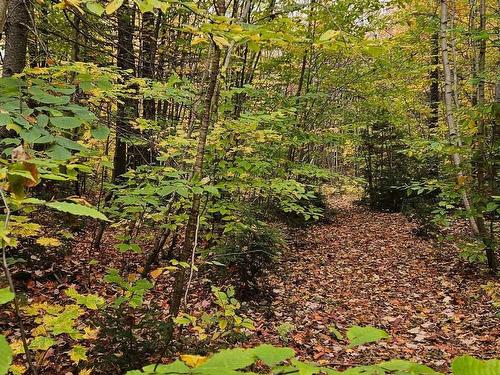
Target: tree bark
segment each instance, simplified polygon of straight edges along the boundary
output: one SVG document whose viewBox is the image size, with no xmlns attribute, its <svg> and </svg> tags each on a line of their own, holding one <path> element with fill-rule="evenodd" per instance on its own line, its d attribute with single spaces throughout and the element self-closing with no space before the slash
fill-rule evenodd
<svg viewBox="0 0 500 375">
<path fill-rule="evenodd" d="M 429 95 L 431 114 L 429 121 L 429 128 L 432 132 L 432 130 L 438 127 L 439 111 L 439 99 L 440 101 L 439 92 L 439 32 L 432 33 L 431 44 L 432 52 L 431 61 L 432 69 L 430 73 L 430 91 Z"/>
<path fill-rule="evenodd" d="M 462 144 L 458 127 L 454 119 L 453 112 L 453 84 L 449 57 L 447 31 L 448 27 L 448 10 L 446 0 L 441 0 L 441 24 L 440 28 L 441 34 L 441 48 L 443 69 L 445 85 L 444 99 L 445 101 L 445 115 L 448 128 L 450 143 L 458 147 L 462 147 Z M 463 175 L 461 163 L 461 157 L 458 152 L 454 152 L 452 156 L 452 161 L 457 170 L 457 179 L 462 179 Z M 464 188 L 462 195 L 462 201 L 465 209 L 470 213 L 471 207 L 470 201 L 467 193 Z M 476 236 L 480 233 L 474 216 L 469 218 L 472 231 Z"/>
<path fill-rule="evenodd" d="M 116 130 L 116 138 L 114 160 L 114 167 L 112 181 L 114 181 L 127 170 L 127 146 L 124 140 L 127 132 L 130 133 L 130 125 L 129 121 L 138 117 L 136 100 L 129 98 L 125 98 L 122 103 L 118 103 L 117 109 Z M 133 47 L 133 41 L 135 10 L 126 4 L 117 9 L 118 29 L 118 47 L 117 66 L 122 70 L 130 70 L 135 73 L 135 59 Z"/>
<path fill-rule="evenodd" d="M 7 10 L 9 3 L 9 1 L 7 0 L 0 0 L 0 39 L 1 41 L 2 34 L 4 29 L 7 16 Z"/>
<path fill-rule="evenodd" d="M 212 104 L 217 84 L 220 66 L 221 49 L 212 41 L 212 54 L 210 64 L 210 71 L 208 85 L 204 100 L 203 114 L 199 131 L 199 135 L 197 147 L 197 152 L 191 176 L 191 180 L 201 179 L 203 174 L 203 166 L 206 143 L 210 123 L 212 108 Z M 184 242 L 180 253 L 179 260 L 184 262 L 188 261 L 194 245 L 197 223 L 200 212 L 201 194 L 194 194 L 185 234 Z M 170 311 L 171 317 L 175 317 L 178 313 L 181 305 L 186 280 L 186 270 L 182 268 L 176 273 L 174 285 L 174 289 L 170 305 Z"/>
<path fill-rule="evenodd" d="M 141 77 L 153 79 L 155 74 L 155 63 L 158 32 L 159 30 L 158 25 L 162 21 L 158 18 L 158 24 L 155 23 L 156 18 L 154 13 L 149 12 L 142 15 L 142 31 L 141 38 L 142 46 L 141 51 L 142 55 L 141 64 L 141 71 L 140 73 Z M 144 119 L 155 119 L 155 99 L 146 99 L 144 102 Z"/>
<path fill-rule="evenodd" d="M 476 177 L 478 186 L 478 193 L 483 200 L 487 200 L 488 194 L 486 183 L 488 164 L 486 146 L 487 131 L 485 121 L 482 115 L 478 122 L 478 127 L 477 144 L 478 154 L 477 173 Z M 480 38 L 478 45 L 477 78 L 478 78 L 477 93 L 477 107 L 480 112 L 485 103 L 485 81 L 484 77 L 486 66 L 486 38 Z M 484 220 L 483 212 L 479 212 L 476 221 L 481 239 L 485 246 L 485 251 L 489 268 L 495 274 L 498 268 L 498 262 L 496 258 L 494 242 L 489 233 Z M 486 29 L 486 0 L 480 0 L 479 5 L 479 28 L 478 32 L 484 32 Z"/>
<path fill-rule="evenodd" d="M 19 73 L 25 68 L 26 61 L 28 34 L 29 17 L 27 0 L 11 0 L 8 5 L 5 29 L 6 33 L 5 48 L 5 55 L 2 74 L 5 78 L 14 74 Z"/>
</svg>

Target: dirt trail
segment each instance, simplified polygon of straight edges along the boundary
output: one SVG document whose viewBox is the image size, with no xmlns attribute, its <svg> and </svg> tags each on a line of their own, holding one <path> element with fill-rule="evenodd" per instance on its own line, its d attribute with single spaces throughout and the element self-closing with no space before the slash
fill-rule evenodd
<svg viewBox="0 0 500 375">
<path fill-rule="evenodd" d="M 318 362 L 337 366 L 372 363 L 392 358 L 412 359 L 431 365 L 437 370 L 446 371 L 448 362 L 454 357 L 466 353 L 486 358 L 500 357 L 500 321 L 481 286 L 489 281 L 487 275 L 478 268 L 461 263 L 453 247 L 444 247 L 414 235 L 411 230 L 416 227 L 400 214 L 374 212 L 345 201 L 334 203 L 338 212 L 330 223 L 315 226 L 302 233 L 294 233 L 295 240 L 276 271 L 271 274 L 266 281 L 273 288 L 274 300 L 265 313 L 258 309 L 262 323 L 259 338 L 292 346 L 305 358 Z M 343 332 L 351 325 L 371 325 L 385 329 L 393 339 L 345 351 L 345 342 L 337 340 L 328 328 L 334 327 Z M 284 322 L 290 322 L 296 329 L 288 335 L 288 342 L 277 334 L 277 327 Z"/>
</svg>

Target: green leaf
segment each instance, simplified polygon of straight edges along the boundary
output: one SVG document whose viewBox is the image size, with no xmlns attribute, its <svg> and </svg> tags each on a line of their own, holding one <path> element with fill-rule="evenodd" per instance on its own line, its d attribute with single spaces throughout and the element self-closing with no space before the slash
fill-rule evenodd
<svg viewBox="0 0 500 375">
<path fill-rule="evenodd" d="M 96 2 L 87 2 L 86 5 L 87 9 L 92 13 L 97 14 L 95 15 L 101 16 L 104 12 L 104 7 L 100 4 Z"/>
<path fill-rule="evenodd" d="M 344 338 L 341 332 L 333 325 L 332 325 L 328 327 L 329 332 L 334 335 L 337 340 L 343 340 Z"/>
<path fill-rule="evenodd" d="M 377 341 L 386 338 L 390 337 L 386 332 L 380 329 L 374 327 L 368 326 L 366 327 L 354 326 L 349 328 L 347 332 L 347 336 L 350 342 L 348 347 L 350 348 L 368 343 Z"/>
<path fill-rule="evenodd" d="M 35 140 L 33 143 L 38 144 L 42 144 L 51 143 L 55 141 L 55 137 L 49 134 L 47 135 L 45 135 Z"/>
<path fill-rule="evenodd" d="M 141 12 L 142 13 L 152 12 L 154 9 L 154 5 L 153 1 L 149 0 L 134 0 L 134 2 L 138 5 L 139 9 Z"/>
<path fill-rule="evenodd" d="M 207 361 L 196 368 L 196 372 L 198 373 L 210 375 L 216 375 L 229 373 L 233 370 L 241 369 L 251 365 L 254 361 L 254 356 L 251 350 L 247 350 L 239 348 L 233 349 L 223 350 L 209 358 Z"/>
<path fill-rule="evenodd" d="M 42 174 L 39 176 L 43 179 L 46 179 L 58 181 L 67 181 L 69 178 L 65 176 L 61 175 L 51 174 L 53 173 L 50 173 L 46 174 Z"/>
<path fill-rule="evenodd" d="M 70 288 L 64 292 L 69 297 L 75 300 L 77 304 L 82 305 L 92 310 L 96 310 L 100 307 L 104 305 L 105 301 L 104 299 L 96 294 L 89 294 L 85 295 L 79 294 L 74 288 Z"/>
<path fill-rule="evenodd" d="M 91 129 L 91 135 L 95 138 L 101 140 L 106 140 L 110 133 L 110 129 L 106 126 L 99 126 L 99 127 Z"/>
<path fill-rule="evenodd" d="M 61 117 L 52 117 L 50 120 L 51 124 L 55 126 L 56 127 L 63 129 L 73 129 L 78 127 L 82 125 L 83 121 L 79 118 L 75 117 L 63 116 L 59 116 Z"/>
<path fill-rule="evenodd" d="M 37 126 L 35 126 L 28 130 L 23 129 L 20 133 L 20 135 L 26 143 L 35 143 L 36 140 L 41 137 L 42 133 L 42 129 Z"/>
<path fill-rule="evenodd" d="M 190 373 L 190 368 L 180 360 L 176 360 L 176 361 L 167 365 L 161 364 L 158 365 L 154 364 L 146 366 L 142 369 L 145 373 L 164 374 L 169 374 L 173 373 L 178 374 L 185 374 Z"/>
<path fill-rule="evenodd" d="M 42 128 L 43 128 L 48 125 L 49 118 L 48 116 L 44 114 L 41 114 L 37 116 L 37 125 Z"/>
<path fill-rule="evenodd" d="M 49 337 L 43 336 L 39 336 L 34 338 L 32 342 L 30 343 L 29 348 L 35 350 L 40 350 L 44 351 L 48 349 L 54 345 L 55 344 L 55 340 Z"/>
<path fill-rule="evenodd" d="M 263 344 L 258 346 L 253 349 L 253 353 L 256 357 L 262 361 L 268 366 L 272 367 L 279 363 L 291 358 L 295 355 L 295 351 L 293 349 L 284 347 L 276 347 L 267 344 Z"/>
<path fill-rule="evenodd" d="M 419 375 L 437 375 L 441 374 L 428 367 L 420 364 L 418 364 L 405 360 L 395 359 L 390 361 L 384 362 L 376 365 L 382 368 L 394 372 L 400 372 L 404 374 Z"/>
<path fill-rule="evenodd" d="M 11 116 L 5 113 L 0 113 L 0 126 L 5 126 L 10 123 L 12 122 Z"/>
<path fill-rule="evenodd" d="M 37 87 L 32 87 L 29 91 L 31 92 L 32 96 L 33 99 L 41 103 L 47 104 L 51 104 L 62 105 L 69 103 L 71 97 L 67 96 L 57 96 L 49 94 L 45 92 Z"/>
<path fill-rule="evenodd" d="M 63 147 L 67 149 L 78 151 L 82 151 L 86 150 L 86 147 L 76 142 L 61 136 L 56 136 L 55 139 L 58 144 Z"/>
<path fill-rule="evenodd" d="M 322 42 L 329 41 L 336 37 L 340 32 L 336 30 L 329 30 L 325 32 L 320 36 L 319 41 Z"/>
<path fill-rule="evenodd" d="M 86 356 L 87 349 L 84 347 L 80 345 L 75 345 L 69 353 L 69 356 L 72 361 L 77 364 L 81 361 L 83 360 L 87 360 L 87 354 Z"/>
<path fill-rule="evenodd" d="M 50 202 L 46 204 L 47 206 L 57 210 L 79 216 L 86 216 L 98 219 L 100 220 L 109 221 L 105 215 L 93 208 L 78 204 L 66 202 Z"/>
<path fill-rule="evenodd" d="M 5 337 L 6 336 L 0 335 L 0 375 L 3 375 L 7 374 L 9 368 L 12 361 L 13 356 L 12 355 L 12 351 Z"/>
<path fill-rule="evenodd" d="M 321 367 L 319 367 L 312 363 L 309 363 L 301 362 L 295 359 L 291 359 L 291 363 L 296 370 L 293 374 L 302 375 L 309 375 L 320 374 L 322 370 Z"/>
<path fill-rule="evenodd" d="M 11 291 L 9 287 L 4 288 L 0 289 L 0 305 L 3 304 L 5 304 L 13 300 L 15 296 L 16 295 L 12 292 Z"/>
<path fill-rule="evenodd" d="M 500 360 L 496 359 L 488 360 L 481 360 L 468 355 L 467 355 L 456 358 L 452 363 L 451 367 L 453 375 L 496 375 L 500 374 Z"/>
<path fill-rule="evenodd" d="M 72 153 L 65 148 L 59 145 L 52 145 L 46 152 L 46 153 L 51 159 L 58 160 L 66 160 L 70 158 Z"/>
</svg>

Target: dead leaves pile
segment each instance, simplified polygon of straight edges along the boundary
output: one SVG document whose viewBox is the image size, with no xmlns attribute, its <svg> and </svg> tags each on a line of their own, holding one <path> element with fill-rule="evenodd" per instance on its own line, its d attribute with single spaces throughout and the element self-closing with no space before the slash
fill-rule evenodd
<svg viewBox="0 0 500 375">
<path fill-rule="evenodd" d="M 319 225 L 293 235 L 294 244 L 283 258 L 278 270 L 268 277 L 267 283 L 273 285 L 274 298 L 271 308 L 266 311 L 256 304 L 253 318 L 261 322 L 256 340 L 285 344 L 293 347 L 306 359 L 336 366 L 367 364 L 392 358 L 412 359 L 432 366 L 437 370 L 447 371 L 450 360 L 458 355 L 468 353 L 485 358 L 500 357 L 500 322 L 487 295 L 481 287 L 489 282 L 489 276 L 480 268 L 461 263 L 453 247 L 435 244 L 412 234 L 413 225 L 401 214 L 374 212 L 345 200 L 333 203 L 341 210 L 331 224 Z M 341 334 L 351 325 L 370 325 L 384 329 L 392 335 L 391 340 L 348 350 Z M 281 331 L 284 323 L 292 327 L 285 336 Z"/>
</svg>

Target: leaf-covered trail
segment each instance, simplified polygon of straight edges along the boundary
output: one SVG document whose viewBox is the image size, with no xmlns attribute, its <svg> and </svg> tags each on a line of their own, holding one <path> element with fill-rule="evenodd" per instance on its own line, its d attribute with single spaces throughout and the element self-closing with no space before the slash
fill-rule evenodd
<svg viewBox="0 0 500 375">
<path fill-rule="evenodd" d="M 285 341 L 277 336 L 277 327 L 284 322 L 291 322 L 296 328 L 289 336 L 287 344 L 294 347 L 305 357 L 315 361 L 338 366 L 371 363 L 392 358 L 415 359 L 445 371 L 450 360 L 457 355 L 468 353 L 487 358 L 500 356 L 500 338 L 499 319 L 481 287 L 489 278 L 479 270 L 460 262 L 454 248 L 440 246 L 414 235 L 411 230 L 416 227 L 400 214 L 374 212 L 345 200 L 334 203 L 338 212 L 330 223 L 315 226 L 303 232 L 294 234 L 292 245 L 275 272 L 268 276 L 267 283 L 272 286 L 274 296 L 272 304 L 261 320 L 260 333 L 268 339 Z M 393 339 L 345 351 L 346 343 L 339 341 L 331 331 L 333 327 L 344 333 L 350 325 L 371 325 L 385 329 Z"/>
</svg>

